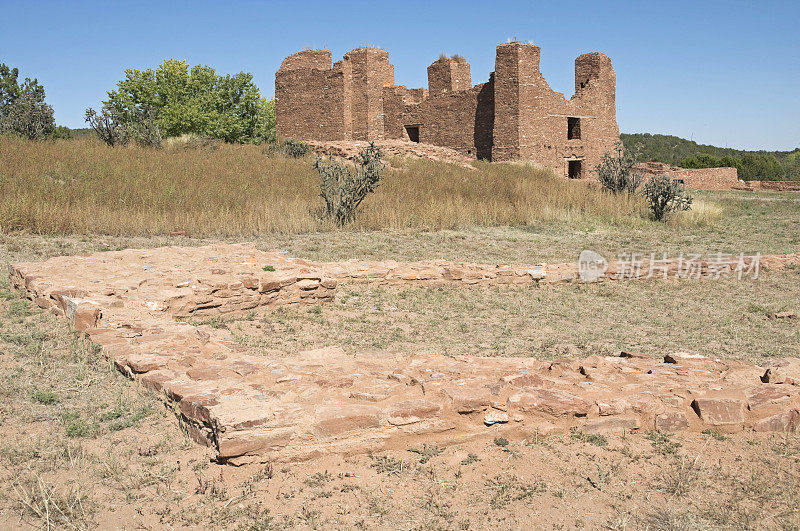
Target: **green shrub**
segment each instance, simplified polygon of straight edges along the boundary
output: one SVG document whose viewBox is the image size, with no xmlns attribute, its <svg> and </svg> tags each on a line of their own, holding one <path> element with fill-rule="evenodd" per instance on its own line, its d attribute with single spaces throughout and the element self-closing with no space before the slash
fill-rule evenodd
<svg viewBox="0 0 800 531">
<path fill-rule="evenodd" d="M 306 155 L 310 150 L 310 146 L 305 142 L 289 138 L 286 138 L 279 142 L 271 143 L 268 147 L 267 153 L 271 156 L 276 155 L 280 155 L 293 158 L 300 158 Z"/>
<path fill-rule="evenodd" d="M 647 200 L 653 217 L 657 221 L 662 221 L 669 212 L 690 211 L 693 198 L 685 192 L 683 184 L 665 175 L 655 176 L 646 183 L 643 188 L 643 194 Z"/>
<path fill-rule="evenodd" d="M 105 104 L 99 113 L 90 107 L 85 111 L 85 121 L 95 132 L 98 138 L 109 146 L 126 145 L 129 139 L 128 132 L 124 122 L 117 111 Z"/>
<path fill-rule="evenodd" d="M 302 141 L 291 139 L 285 139 L 283 143 L 282 151 L 286 155 L 293 158 L 298 158 L 302 157 L 307 154 L 310 148 L 308 144 Z"/>
<path fill-rule="evenodd" d="M 321 183 L 321 197 L 325 200 L 326 215 L 342 226 L 355 219 L 356 211 L 366 196 L 378 186 L 384 166 L 382 162 L 382 150 L 371 141 L 369 146 L 363 149 L 357 157 L 355 170 L 348 164 L 330 159 L 317 158 L 314 165 L 320 175 Z"/>
<path fill-rule="evenodd" d="M 635 193 L 642 180 L 642 174 L 633 170 L 635 164 L 637 160 L 637 151 L 633 151 L 625 150 L 621 142 L 617 142 L 614 149 L 616 155 L 606 152 L 603 156 L 600 163 L 595 168 L 601 183 L 605 188 L 616 194 L 625 192 L 631 194 Z"/>
</svg>

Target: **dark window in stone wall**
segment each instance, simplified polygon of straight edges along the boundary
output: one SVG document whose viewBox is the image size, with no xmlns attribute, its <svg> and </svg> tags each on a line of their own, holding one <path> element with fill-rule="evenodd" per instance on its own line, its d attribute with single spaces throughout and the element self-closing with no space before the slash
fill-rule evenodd
<svg viewBox="0 0 800 531">
<path fill-rule="evenodd" d="M 580 118 L 576 117 L 568 117 L 568 124 L 567 139 L 580 139 L 581 137 Z"/>
<path fill-rule="evenodd" d="M 408 125 L 404 127 L 410 141 L 418 143 L 420 142 L 420 126 L 416 125 L 414 126 Z"/>
</svg>

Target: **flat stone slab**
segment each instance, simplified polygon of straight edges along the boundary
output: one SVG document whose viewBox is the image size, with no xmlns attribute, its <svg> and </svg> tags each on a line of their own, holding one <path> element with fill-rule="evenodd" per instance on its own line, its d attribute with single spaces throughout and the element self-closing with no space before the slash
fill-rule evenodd
<svg viewBox="0 0 800 531">
<path fill-rule="evenodd" d="M 413 262 L 314 262 L 291 257 L 283 251 L 261 252 L 250 245 L 217 245 L 191 248 L 169 247 L 53 258 L 44 262 L 11 265 L 10 282 L 36 304 L 70 320 L 76 329 L 86 333 L 121 370 L 175 405 L 192 438 L 217 449 L 219 460 L 236 464 L 252 461 L 307 459 L 330 453 L 364 453 L 423 441 L 444 444 L 481 436 L 521 436 L 578 428 L 593 433 L 644 429 L 700 431 L 710 426 L 727 431 L 797 431 L 800 417 L 800 360 L 774 359 L 766 368 L 744 362 L 717 360 L 687 353 L 667 353 L 660 359 L 624 352 L 619 356 L 545 361 L 528 358 L 476 357 L 386 353 L 348 355 L 339 347 L 327 347 L 289 356 L 266 355 L 237 343 L 228 330 L 189 324 L 185 318 L 265 311 L 287 304 L 321 304 L 333 298 L 338 281 L 404 285 L 488 285 L 578 281 L 575 264 L 490 265 L 439 261 Z M 774 269 L 800 262 L 800 255 L 762 257 Z"/>
</svg>

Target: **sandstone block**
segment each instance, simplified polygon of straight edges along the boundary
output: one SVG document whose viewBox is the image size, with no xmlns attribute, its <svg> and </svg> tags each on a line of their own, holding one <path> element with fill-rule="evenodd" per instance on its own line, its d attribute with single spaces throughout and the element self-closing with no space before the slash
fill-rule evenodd
<svg viewBox="0 0 800 531">
<path fill-rule="evenodd" d="M 415 423 L 425 419 L 429 419 L 438 415 L 442 408 L 439 404 L 423 399 L 413 399 L 400 402 L 394 405 L 389 409 L 388 416 L 388 422 L 393 425 L 403 425 Z"/>
<path fill-rule="evenodd" d="M 65 296 L 63 298 L 65 306 L 65 313 L 67 318 L 71 320 L 74 329 L 80 331 L 85 331 L 90 328 L 95 328 L 101 316 L 101 311 L 99 305 L 92 301 Z"/>
<path fill-rule="evenodd" d="M 800 409 L 793 409 L 788 411 L 771 416 L 756 422 L 753 427 L 754 431 L 763 432 L 796 433 L 800 427 Z"/>
<path fill-rule="evenodd" d="M 685 414 L 681 412 L 665 412 L 667 413 L 662 413 L 655 416 L 654 425 L 655 429 L 661 432 L 673 432 L 683 430 L 689 427 L 689 422 Z"/>
<path fill-rule="evenodd" d="M 675 352 L 664 356 L 664 363 L 677 364 L 687 363 L 710 360 L 707 357 L 699 354 L 686 352 Z"/>
<path fill-rule="evenodd" d="M 731 398 L 698 398 L 693 401 L 691 405 L 699 417 L 707 424 L 716 425 L 736 424 L 744 421 L 744 410 L 746 405 L 743 400 Z"/>
<path fill-rule="evenodd" d="M 585 420 L 581 425 L 581 429 L 590 433 L 603 433 L 620 432 L 624 430 L 635 430 L 641 428 L 641 419 L 637 416 L 610 416 Z"/>
<path fill-rule="evenodd" d="M 746 393 L 748 402 L 748 408 L 752 411 L 784 401 L 788 400 L 791 395 L 789 386 L 780 386 L 766 385 L 762 384 L 761 386 L 749 389 Z"/>
<path fill-rule="evenodd" d="M 486 409 L 491 404 L 492 398 L 489 389 L 485 388 L 470 388 L 452 387 L 445 390 L 446 394 L 451 398 L 453 409 L 460 414 L 466 414 Z"/>
<path fill-rule="evenodd" d="M 508 401 L 509 407 L 518 409 L 522 411 L 539 411 L 557 416 L 561 415 L 584 416 L 588 413 L 591 408 L 591 404 L 580 397 L 563 391 L 555 390 L 539 389 L 530 392 L 518 393 L 511 396 Z"/>
<path fill-rule="evenodd" d="M 316 418 L 315 430 L 320 434 L 324 436 L 334 436 L 346 432 L 357 430 L 363 430 L 380 427 L 380 417 L 378 408 L 372 408 L 345 406 L 321 406 L 317 408 L 315 416 Z"/>
</svg>

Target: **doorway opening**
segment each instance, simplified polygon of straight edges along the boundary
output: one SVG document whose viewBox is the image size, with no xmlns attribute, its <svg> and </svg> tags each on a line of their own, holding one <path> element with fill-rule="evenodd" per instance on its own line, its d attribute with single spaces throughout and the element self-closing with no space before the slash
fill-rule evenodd
<svg viewBox="0 0 800 531">
<path fill-rule="evenodd" d="M 568 177 L 571 179 L 581 179 L 581 160 L 569 160 L 568 163 Z"/>
</svg>

